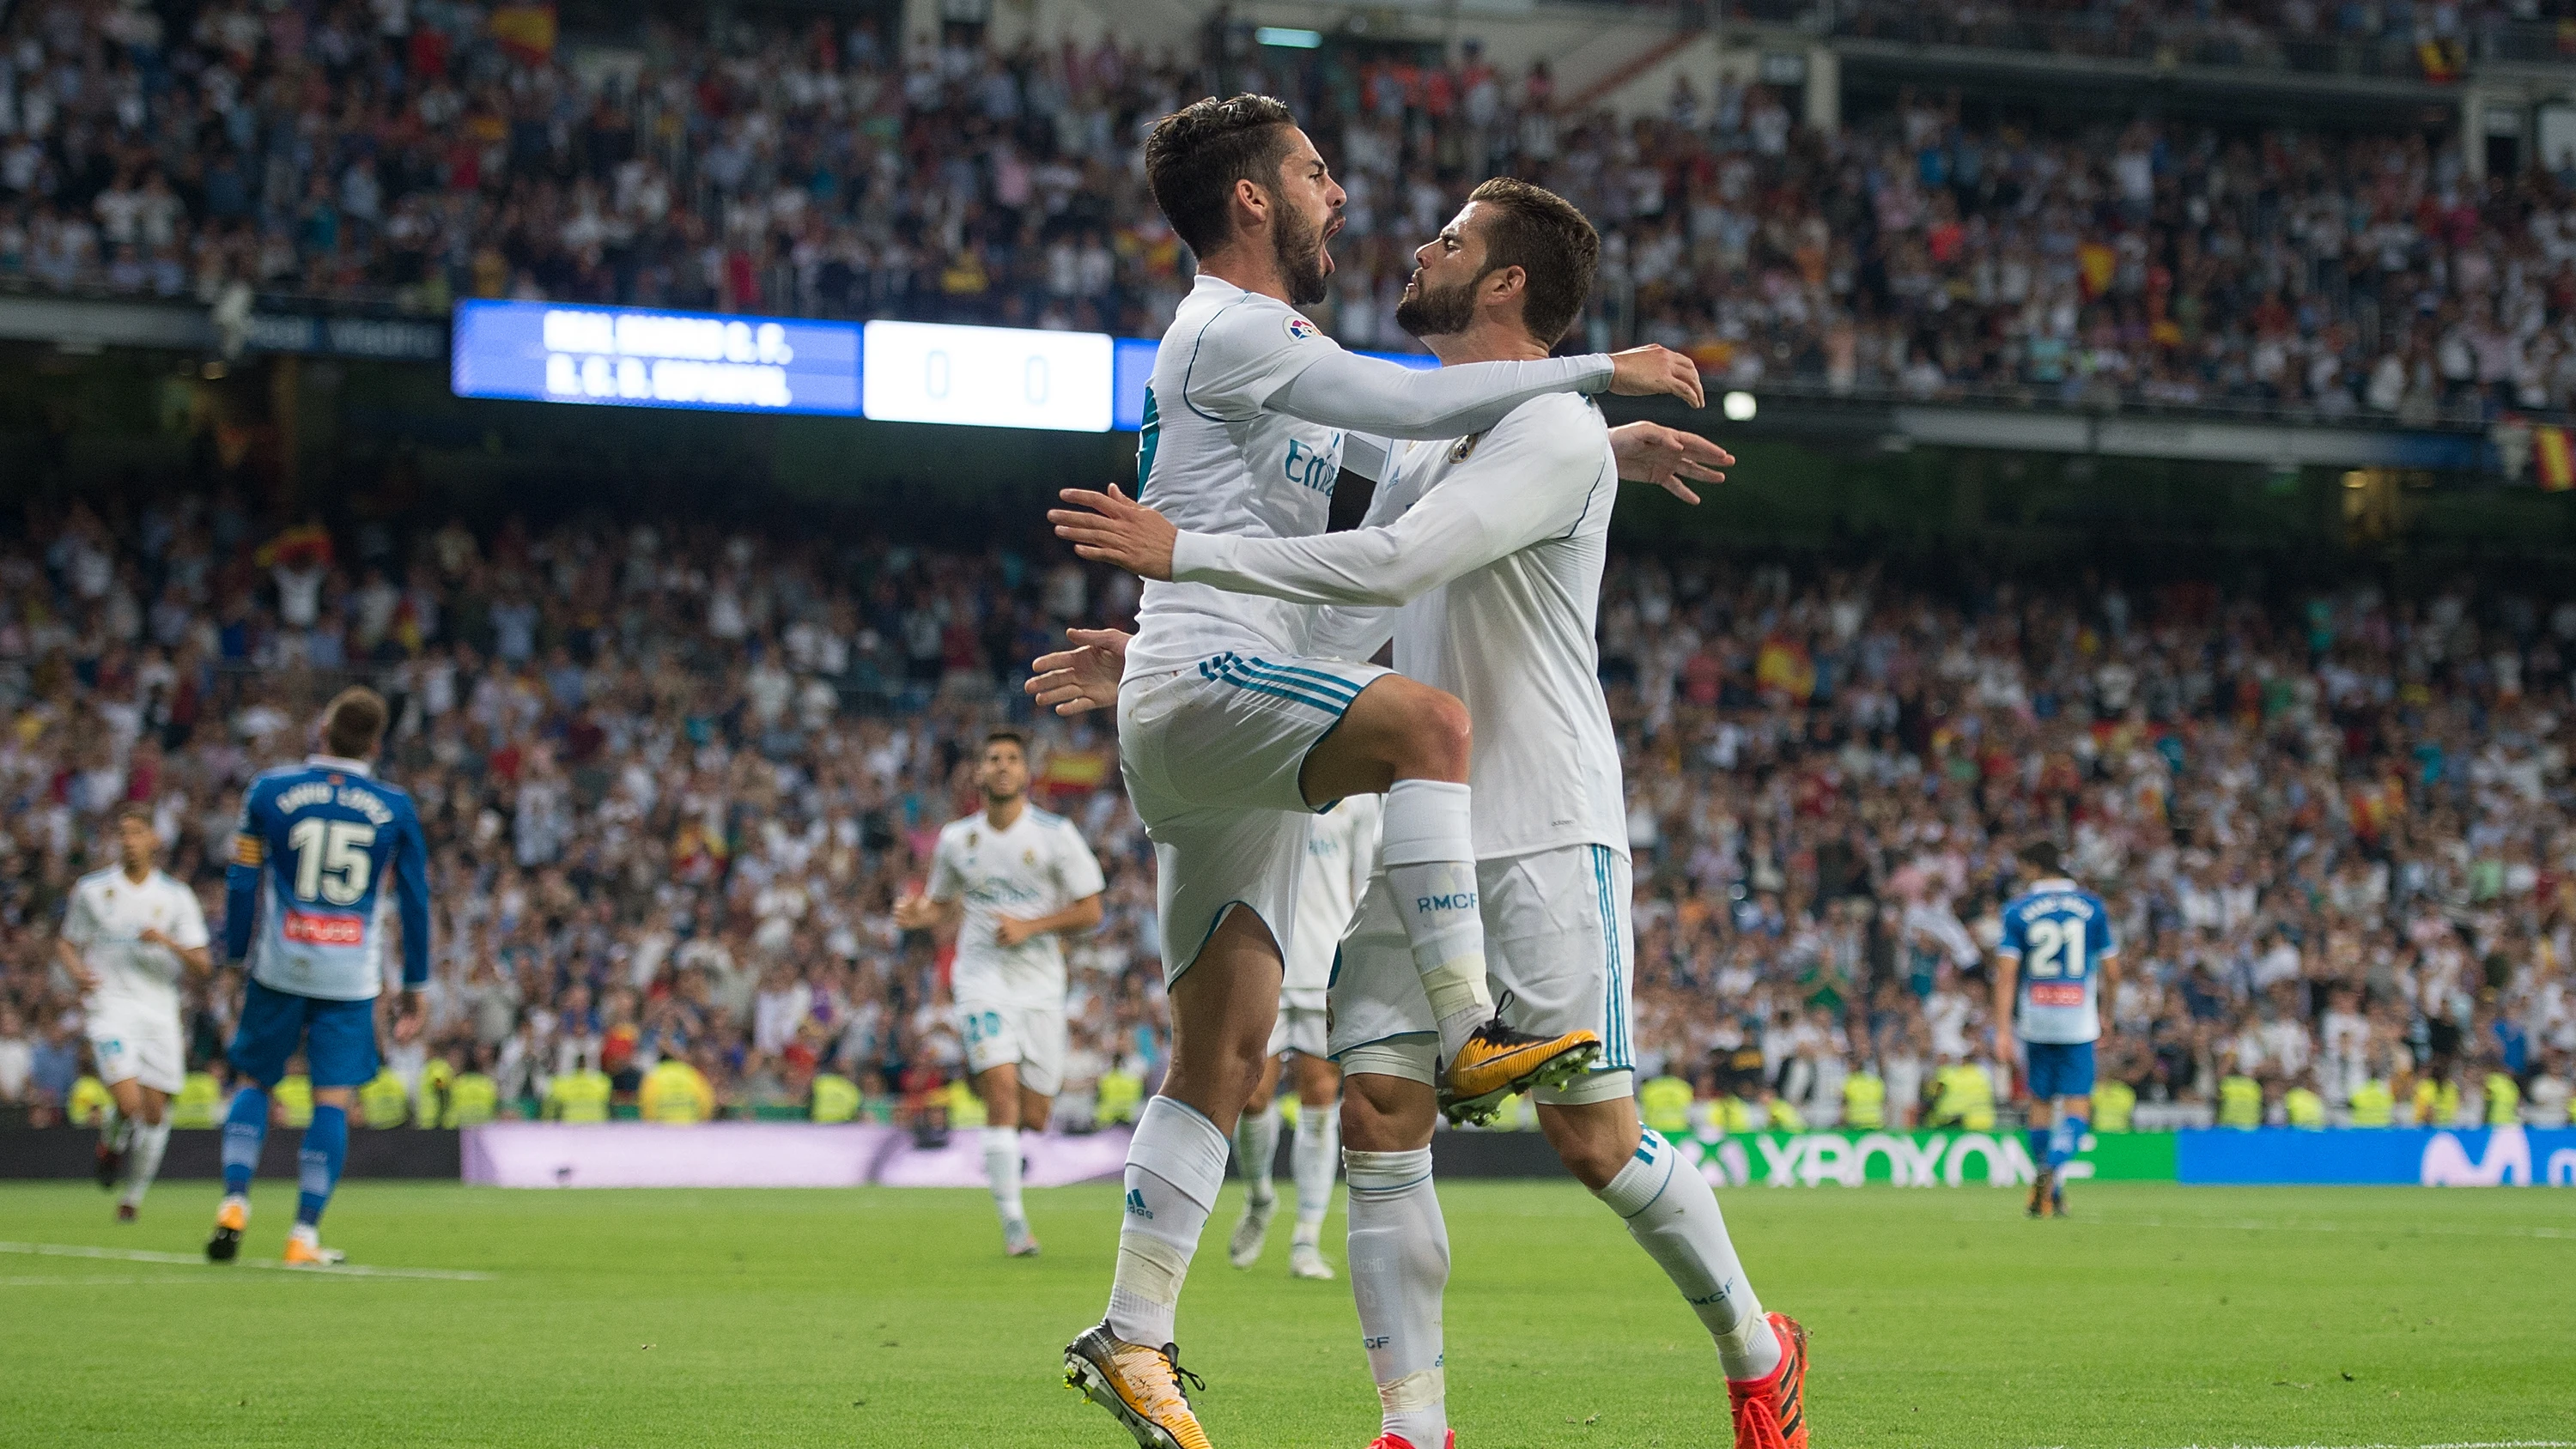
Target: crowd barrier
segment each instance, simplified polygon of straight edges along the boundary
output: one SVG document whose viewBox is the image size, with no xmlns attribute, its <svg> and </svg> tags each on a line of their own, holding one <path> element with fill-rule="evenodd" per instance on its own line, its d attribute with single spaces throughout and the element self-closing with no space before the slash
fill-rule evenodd
<svg viewBox="0 0 2576 1449">
<path fill-rule="evenodd" d="M 724 1122 L 690 1126 L 507 1122 L 457 1130 L 403 1129 L 351 1133 L 348 1177 L 438 1179 L 513 1188 L 983 1186 L 980 1139 L 969 1129 L 926 1144 L 908 1131 L 881 1125 Z M 2078 1179 L 2220 1185 L 2576 1186 L 2576 1128 L 2211 1130 L 2088 1135 L 2069 1175 Z M 2011 1131 L 1829 1131 L 1690 1136 L 1677 1142 L 1712 1181 L 1728 1187 L 2022 1186 L 2033 1180 L 2034 1162 L 2023 1134 Z M 1563 1173 L 1540 1133 L 1440 1132 L 1434 1142 L 1436 1171 L 1447 1178 L 1547 1178 Z M 1116 1127 L 1087 1135 L 1048 1135 L 1024 1140 L 1029 1186 L 1054 1186 L 1115 1177 L 1125 1160 L 1127 1131 Z M 58 1129 L 0 1130 L 0 1179 L 78 1179 L 92 1174 L 94 1131 Z M 184 1180 L 219 1176 L 221 1131 L 174 1131 L 162 1176 Z M 280 1129 L 265 1144 L 261 1177 L 293 1179 L 298 1133 Z M 1290 1172 L 1284 1140 L 1276 1171 Z"/>
</svg>

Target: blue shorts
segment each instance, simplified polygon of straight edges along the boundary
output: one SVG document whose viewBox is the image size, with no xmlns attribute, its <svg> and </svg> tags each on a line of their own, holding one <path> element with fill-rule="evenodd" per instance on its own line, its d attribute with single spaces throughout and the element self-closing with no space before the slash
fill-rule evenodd
<svg viewBox="0 0 2576 1449">
<path fill-rule="evenodd" d="M 315 1088 L 356 1087 L 373 1080 L 379 1069 L 373 999 L 335 1000 L 309 997 L 271 989 L 254 980 L 247 983 L 238 1030 L 226 1056 L 232 1067 L 265 1089 L 273 1087 L 284 1075 L 288 1060 L 300 1047 L 305 1053 L 310 1082 Z"/>
<path fill-rule="evenodd" d="M 2063 1044 L 2024 1041 L 2028 1093 L 2035 1101 L 2065 1097 L 2090 1097 L 2095 1081 L 2095 1044 L 2091 1042 Z"/>
</svg>

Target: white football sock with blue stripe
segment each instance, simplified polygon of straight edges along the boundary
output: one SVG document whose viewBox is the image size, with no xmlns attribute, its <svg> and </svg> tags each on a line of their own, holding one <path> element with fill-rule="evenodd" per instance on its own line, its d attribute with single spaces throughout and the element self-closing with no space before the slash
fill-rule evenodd
<svg viewBox="0 0 2576 1449">
<path fill-rule="evenodd" d="M 1348 1262 L 1366 1352 L 1381 1400 L 1383 1428 L 1419 1449 L 1443 1449 L 1446 1436 L 1442 1298 L 1450 1266 L 1449 1244 L 1433 1180 L 1431 1150 L 1427 1148 L 1393 1152 L 1344 1151 L 1349 1197 Z"/>
<path fill-rule="evenodd" d="M 1384 797 L 1381 854 L 1415 962 L 1440 1033 L 1442 1061 L 1454 1060 L 1471 1034 L 1494 1015 L 1489 995 L 1471 823 L 1471 787 L 1461 783 L 1406 778 L 1395 782 Z"/>
<path fill-rule="evenodd" d="M 1662 1267 L 1713 1335 L 1725 1375 L 1731 1380 L 1757 1380 L 1768 1376 L 1781 1359 L 1781 1348 L 1742 1269 L 1714 1194 L 1699 1170 L 1655 1131 L 1648 1129 L 1628 1164 L 1596 1195 L 1625 1221 L 1632 1236 Z"/>
<path fill-rule="evenodd" d="M 1147 1103 L 1131 1141 L 1125 1172 L 1126 1199 L 1117 1266 L 1105 1320 L 1112 1334 L 1128 1342 L 1159 1348 L 1173 1342 L 1177 1299 L 1192 1256 L 1221 1187 L 1227 1159 L 1227 1139 L 1205 1115 L 1174 1099 L 1158 1095 Z"/>
</svg>

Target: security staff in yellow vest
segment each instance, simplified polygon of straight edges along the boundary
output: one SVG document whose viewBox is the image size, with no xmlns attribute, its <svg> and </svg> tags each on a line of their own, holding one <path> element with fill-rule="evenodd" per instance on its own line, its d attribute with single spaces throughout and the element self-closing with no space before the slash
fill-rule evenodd
<svg viewBox="0 0 2576 1449">
<path fill-rule="evenodd" d="M 1733 1093 L 1724 1093 L 1709 1101 L 1707 1112 L 1710 1127 L 1719 1134 L 1736 1135 L 1752 1132 L 1755 1128 L 1755 1119 L 1748 1103 L 1740 1096 Z"/>
<path fill-rule="evenodd" d="M 2107 1077 L 2098 1081 L 2092 1096 L 2094 1115 L 2093 1123 L 2096 1133 L 2131 1131 L 2137 1098 L 2136 1090 L 2127 1082 L 2114 1077 Z"/>
<path fill-rule="evenodd" d="M 1886 1085 L 1876 1073 L 1865 1068 L 1846 1077 L 1843 1090 L 1843 1126 L 1859 1130 L 1875 1130 L 1885 1127 Z"/>
<path fill-rule="evenodd" d="M 2515 1078 L 2496 1067 L 2487 1073 L 2484 1080 L 2485 1105 L 2484 1122 L 2489 1128 L 2518 1124 L 2521 1092 Z"/>
<path fill-rule="evenodd" d="M 1973 1131 L 1989 1131 L 1995 1126 L 1995 1106 L 1992 1081 L 1982 1067 L 1974 1063 L 1953 1061 L 1943 1065 L 1936 1075 L 1936 1097 L 1926 1126 L 1960 1128 Z"/>
<path fill-rule="evenodd" d="M 498 1114 L 499 1087 L 496 1080 L 481 1070 L 470 1070 L 457 1076 L 449 1086 L 439 1122 L 440 1126 L 452 1129 L 485 1124 L 495 1120 Z"/>
<path fill-rule="evenodd" d="M 445 1115 L 448 1094 L 452 1089 L 456 1074 L 454 1066 L 442 1056 L 431 1056 L 425 1061 L 415 1091 L 414 1123 L 422 1127 L 436 1127 Z"/>
<path fill-rule="evenodd" d="M 861 1104 L 861 1094 L 857 1086 L 846 1077 L 831 1073 L 822 1073 L 813 1078 L 811 1099 L 811 1120 L 818 1123 L 846 1123 L 854 1120 Z"/>
<path fill-rule="evenodd" d="M 1668 1073 L 1648 1079 L 1638 1086 L 1636 1094 L 1641 1118 L 1645 1126 L 1669 1138 L 1688 1136 L 1693 1093 L 1689 1082 Z"/>
<path fill-rule="evenodd" d="M 402 1126 L 410 1114 L 410 1099 L 401 1078 L 389 1068 L 384 1068 L 371 1080 L 361 1086 L 358 1092 L 360 1112 L 365 1126 L 376 1129 L 388 1129 Z"/>
<path fill-rule="evenodd" d="M 2262 1126 L 2263 1100 L 2261 1085 L 2254 1078 L 2240 1073 L 2227 1076 L 2220 1082 L 2217 1123 L 2221 1127 L 2251 1129 Z"/>
<path fill-rule="evenodd" d="M 2353 1090 L 2349 1103 L 2350 1126 L 2360 1128 L 2384 1128 L 2392 1125 L 2395 1102 L 2395 1097 L 2386 1080 L 2372 1079 L 2363 1082 Z"/>
<path fill-rule="evenodd" d="M 175 1128 L 211 1128 L 219 1125 L 222 1102 L 221 1086 L 210 1072 L 196 1071 L 185 1075 L 179 1093 L 173 1098 L 168 1119 Z"/>
<path fill-rule="evenodd" d="M 2460 1091 L 2457 1083 L 2449 1074 L 2438 1077 L 2426 1076 L 2417 1081 L 2412 1095 L 2417 1126 L 2440 1128 L 2456 1126 L 2460 1107 Z"/>
<path fill-rule="evenodd" d="M 1103 1074 L 1096 1086 L 1097 1103 L 1095 1119 L 1099 1125 L 1132 1124 L 1137 1120 L 1144 1098 L 1143 1081 L 1138 1075 L 1121 1070 L 1114 1069 Z"/>
<path fill-rule="evenodd" d="M 716 1105 L 713 1090 L 703 1072 L 682 1057 L 665 1057 L 645 1076 L 639 1092 L 640 1113 L 645 1121 L 671 1125 L 690 1125 L 712 1119 Z"/>
<path fill-rule="evenodd" d="M 2321 1130 L 2327 1126 L 2326 1108 L 2323 1098 L 2303 1082 L 2284 1093 L 2282 1100 L 2285 1120 L 2290 1127 L 2305 1130 Z"/>
<path fill-rule="evenodd" d="M 302 1128 L 311 1124 L 314 1107 L 311 1080 L 297 1058 L 297 1069 L 281 1079 L 270 1095 L 273 1107 L 281 1124 L 291 1128 Z"/>
<path fill-rule="evenodd" d="M 547 1087 L 544 1110 L 547 1119 L 565 1123 L 595 1124 L 609 1121 L 612 1085 L 607 1075 L 596 1069 L 585 1056 L 578 1061 L 575 1070 L 556 1076 Z"/>
<path fill-rule="evenodd" d="M 1805 1130 L 1806 1124 L 1802 1114 L 1795 1105 L 1785 1098 L 1771 1094 L 1766 1107 L 1768 1128 L 1773 1131 L 1800 1132 Z"/>
</svg>

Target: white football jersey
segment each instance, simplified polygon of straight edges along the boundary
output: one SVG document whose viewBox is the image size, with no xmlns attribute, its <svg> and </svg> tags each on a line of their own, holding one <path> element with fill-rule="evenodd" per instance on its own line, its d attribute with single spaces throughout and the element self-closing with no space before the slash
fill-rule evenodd
<svg viewBox="0 0 2576 1449">
<path fill-rule="evenodd" d="M 1299 537 L 1323 533 L 1338 475 L 1346 460 L 1361 472 L 1380 477 L 1386 436 L 1437 438 L 1497 420 L 1528 397 L 1608 384 L 1613 367 L 1608 357 L 1555 358 L 1423 371 L 1353 356 L 1288 304 L 1201 272 L 1162 340 L 1145 399 L 1138 455 L 1138 496 L 1185 531 L 1249 538 Z M 1142 587 L 1137 633 L 1125 656 L 1128 677 L 1177 670 L 1226 651 L 1277 659 L 1305 655 L 1311 610 L 1277 600 L 1233 598 L 1201 584 L 1151 581 Z"/>
<path fill-rule="evenodd" d="M 1596 407 L 1577 395 L 1553 394 L 1525 402 L 1489 432 L 1450 442 L 1402 444 L 1360 530 L 1292 541 L 1183 535 L 1175 542 L 1174 577 L 1308 603 L 1348 605 L 1318 619 L 1312 643 L 1328 657 L 1367 658 L 1392 631 L 1398 672 L 1460 697 L 1473 721 L 1474 844 L 1480 861 L 1593 843 L 1628 854 L 1620 761 L 1598 674 L 1595 624 L 1618 474 L 1605 423 Z"/>
<path fill-rule="evenodd" d="M 1347 797 L 1311 822 L 1296 907 L 1297 920 L 1286 960 L 1282 999 L 1284 1005 L 1317 1010 L 1323 1009 L 1334 959 L 1376 863 L 1384 798 L 1376 794 Z"/>
<path fill-rule="evenodd" d="M 117 866 L 82 876 L 72 891 L 61 936 L 75 946 L 100 984 L 87 1000 L 93 1013 L 113 1003 L 177 1011 L 183 964 L 172 950 L 140 940 L 141 932 L 154 928 L 183 948 L 205 947 L 210 939 L 200 904 L 191 890 L 157 868 L 138 885 Z"/>
<path fill-rule="evenodd" d="M 998 916 L 1028 919 L 1051 915 L 1104 890 L 1104 879 L 1093 852 L 1069 820 L 1026 805 L 1009 829 L 996 830 L 982 811 L 944 825 L 935 850 L 927 895 L 941 903 L 962 899 L 965 908 L 956 943 L 952 994 L 955 1001 L 1062 1010 L 1067 987 L 1061 937 L 1050 931 L 1005 949 L 995 939 Z"/>
</svg>

